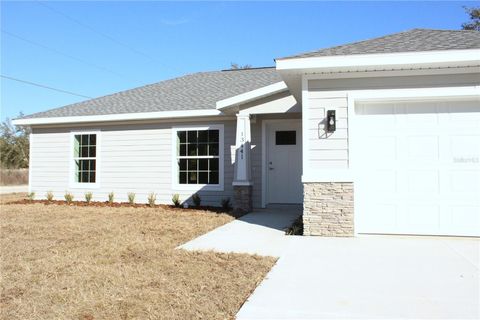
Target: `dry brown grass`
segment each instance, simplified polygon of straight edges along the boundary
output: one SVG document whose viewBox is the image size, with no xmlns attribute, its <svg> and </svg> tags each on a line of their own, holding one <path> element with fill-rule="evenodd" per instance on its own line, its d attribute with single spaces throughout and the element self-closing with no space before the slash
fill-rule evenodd
<svg viewBox="0 0 480 320">
<path fill-rule="evenodd" d="M 246 255 L 189 252 L 173 249 L 191 239 L 231 220 L 230 216 L 200 211 L 172 211 L 167 209 L 74 207 L 38 204 L 24 205 L 9 205 L 4 203 L 19 197 L 3 196 L 0 216 L 1 222 L 0 246 L 1 278 L 0 316 L 4 319 L 219 319 L 232 318 L 249 295 L 273 265 L 275 259 Z"/>
<path fill-rule="evenodd" d="M 0 168 L 0 185 L 24 185 L 28 184 L 29 170 L 30 169 L 8 169 Z"/>
</svg>

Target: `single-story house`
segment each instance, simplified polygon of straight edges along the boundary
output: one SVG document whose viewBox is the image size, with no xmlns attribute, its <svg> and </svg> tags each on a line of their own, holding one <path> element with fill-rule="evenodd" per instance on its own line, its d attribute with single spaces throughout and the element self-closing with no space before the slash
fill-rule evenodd
<svg viewBox="0 0 480 320">
<path fill-rule="evenodd" d="M 31 126 L 30 169 L 30 190 L 42 199 L 49 190 L 60 200 L 67 190 L 80 200 L 86 192 L 93 192 L 93 200 L 106 201 L 109 193 L 114 192 L 117 201 L 126 201 L 128 192 L 135 192 L 139 202 L 146 202 L 148 193 L 155 192 L 159 203 L 170 203 L 173 194 L 190 203 L 193 194 L 199 193 L 203 204 L 219 206 L 223 198 L 230 198 L 237 210 L 249 211 L 274 204 L 302 204 L 305 235 L 352 236 L 359 233 L 480 236 L 480 31 L 470 31 L 415 29 L 377 38 L 277 59 L 275 67 L 197 73 L 26 116 L 15 120 L 13 124 Z"/>
</svg>

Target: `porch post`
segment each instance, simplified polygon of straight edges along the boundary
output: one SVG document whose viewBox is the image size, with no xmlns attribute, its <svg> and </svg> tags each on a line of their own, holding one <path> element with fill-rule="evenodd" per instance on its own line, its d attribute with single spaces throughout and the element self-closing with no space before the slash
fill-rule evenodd
<svg viewBox="0 0 480 320">
<path fill-rule="evenodd" d="M 251 139 L 250 118 L 250 114 L 237 114 L 236 139 L 236 147 L 235 149 L 236 155 L 233 185 L 234 193 L 234 210 L 239 214 L 246 213 L 252 211 L 252 194 L 251 171 L 250 153 L 251 149 Z"/>
</svg>

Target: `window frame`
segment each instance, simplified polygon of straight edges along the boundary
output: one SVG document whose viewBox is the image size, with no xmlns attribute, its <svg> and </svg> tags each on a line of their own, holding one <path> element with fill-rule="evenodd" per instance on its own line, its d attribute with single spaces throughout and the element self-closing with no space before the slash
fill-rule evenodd
<svg viewBox="0 0 480 320">
<path fill-rule="evenodd" d="M 224 142 L 224 124 L 213 124 L 211 125 L 176 126 L 172 127 L 172 154 L 171 158 L 172 164 L 172 190 L 189 191 L 224 191 L 224 151 L 225 147 Z M 200 131 L 203 130 L 219 130 L 219 153 L 218 157 L 219 161 L 219 166 L 218 173 L 219 177 L 218 184 L 179 184 L 179 170 L 177 162 L 179 158 L 177 154 L 178 150 L 177 147 L 177 133 L 180 131 Z M 200 157 L 192 157 L 197 159 Z"/>
<path fill-rule="evenodd" d="M 86 131 L 70 131 L 69 162 L 70 162 L 69 167 L 70 174 L 69 183 L 70 188 L 79 189 L 95 189 L 100 188 L 100 183 L 101 143 L 101 130 L 90 130 Z M 79 182 L 75 179 L 76 175 L 75 168 L 75 162 L 76 158 L 74 154 L 75 150 L 75 135 L 93 135 L 94 133 L 96 136 L 96 148 L 95 152 L 96 156 L 94 158 L 96 162 L 95 165 L 95 183 L 83 183 Z"/>
</svg>

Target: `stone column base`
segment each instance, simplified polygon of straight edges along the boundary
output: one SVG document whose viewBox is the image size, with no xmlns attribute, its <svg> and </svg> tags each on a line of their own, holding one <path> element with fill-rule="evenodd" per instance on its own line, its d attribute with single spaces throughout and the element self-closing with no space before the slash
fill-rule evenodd
<svg viewBox="0 0 480 320">
<path fill-rule="evenodd" d="M 304 183 L 304 208 L 303 213 L 304 235 L 314 235 L 334 237 L 350 237 L 354 236 L 354 204 L 353 183 L 349 182 L 324 182 L 320 183 Z"/>
<path fill-rule="evenodd" d="M 233 198 L 233 203 L 234 211 L 233 211 L 236 216 L 240 216 L 245 214 L 251 212 L 253 208 L 252 193 L 252 186 L 251 185 L 247 186 L 233 186 L 234 195 Z"/>
</svg>

